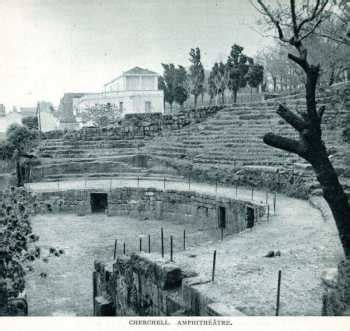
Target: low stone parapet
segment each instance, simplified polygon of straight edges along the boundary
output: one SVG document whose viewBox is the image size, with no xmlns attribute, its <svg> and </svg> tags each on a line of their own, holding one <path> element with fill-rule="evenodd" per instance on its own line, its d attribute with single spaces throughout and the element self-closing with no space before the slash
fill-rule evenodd
<svg viewBox="0 0 350 331">
<path fill-rule="evenodd" d="M 203 279 L 190 270 L 183 270 L 173 262 L 167 261 L 152 254 L 145 255 L 141 253 L 140 255 L 133 254 L 129 256 L 118 256 L 115 262 L 106 265 L 100 262 L 95 262 L 95 270 L 93 274 L 94 316 L 220 316 L 240 316 L 244 315 L 236 309 L 215 301 L 203 293 L 198 287 L 201 283 L 207 283 L 209 280 Z"/>
</svg>

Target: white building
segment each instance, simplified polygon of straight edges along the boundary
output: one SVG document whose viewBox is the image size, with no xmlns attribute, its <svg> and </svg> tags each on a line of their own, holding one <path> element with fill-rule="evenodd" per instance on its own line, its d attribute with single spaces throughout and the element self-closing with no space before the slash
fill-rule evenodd
<svg viewBox="0 0 350 331">
<path fill-rule="evenodd" d="M 52 131 L 53 130 L 57 130 L 59 127 L 59 120 L 56 115 L 53 107 L 51 103 L 44 101 L 39 101 L 38 104 L 36 115 L 38 119 L 39 127 L 42 132 Z"/>
<path fill-rule="evenodd" d="M 164 112 L 164 96 L 163 91 L 158 89 L 158 74 L 149 70 L 137 67 L 134 67 L 111 81 L 104 85 L 104 91 L 99 93 L 90 93 L 78 98 L 73 98 L 73 112 L 79 122 L 79 113 L 84 112 L 84 110 L 97 104 L 105 104 L 109 103 L 116 106 L 121 110 L 123 115 L 131 113 L 145 113 Z"/>
</svg>

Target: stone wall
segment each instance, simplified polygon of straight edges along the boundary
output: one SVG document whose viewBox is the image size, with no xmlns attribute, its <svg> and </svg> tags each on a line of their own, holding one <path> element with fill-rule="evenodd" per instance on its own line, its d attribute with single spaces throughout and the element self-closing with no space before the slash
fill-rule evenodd
<svg viewBox="0 0 350 331">
<path fill-rule="evenodd" d="M 320 187 L 319 183 L 314 181 L 309 180 L 312 174 L 309 167 L 306 169 L 295 169 L 283 167 L 253 166 L 235 167 L 217 167 L 202 165 L 191 164 L 188 162 L 157 158 L 152 156 L 153 162 L 158 162 L 163 165 L 174 168 L 178 175 L 183 175 L 187 177 L 191 177 L 191 180 L 198 182 L 229 185 L 233 186 L 237 185 L 249 188 L 256 188 L 262 190 L 276 191 L 296 198 L 307 199 L 312 192 Z"/>
<path fill-rule="evenodd" d="M 68 128 L 66 132 L 60 131 L 45 132 L 43 137 L 49 139 L 53 138 L 78 139 L 86 140 L 93 139 L 102 139 L 108 137 L 123 139 L 129 139 L 135 137 L 152 137 L 157 135 L 164 130 L 171 130 L 180 129 L 187 125 L 200 122 L 221 110 L 224 106 L 213 106 L 209 107 L 204 107 L 196 109 L 185 110 L 174 114 L 149 113 L 139 114 L 126 114 L 124 118 L 120 121 L 119 125 L 115 127 L 101 128 L 85 127 L 80 130 L 75 131 Z"/>
<path fill-rule="evenodd" d="M 231 234 L 240 232 L 247 228 L 247 207 L 254 209 L 254 224 L 259 221 L 265 212 L 265 206 L 261 204 L 244 201 L 212 196 L 191 191 L 181 191 L 169 190 L 163 191 L 152 188 L 135 188 L 125 187 L 123 188 L 116 188 L 110 191 L 96 190 L 91 189 L 87 190 L 70 190 L 58 192 L 47 192 L 37 193 L 39 198 L 47 207 L 47 211 L 58 212 L 77 212 L 82 215 L 91 212 L 91 193 L 107 193 L 108 207 L 106 211 L 109 215 L 117 215 L 122 216 L 126 215 L 143 220 L 152 218 L 166 221 L 189 222 L 207 231 L 216 235 L 219 230 L 219 208 L 225 208 L 225 234 Z"/>
<path fill-rule="evenodd" d="M 95 262 L 95 269 L 93 276 L 94 316 L 242 316 L 244 315 L 233 307 L 229 307 L 213 300 L 202 291 L 200 285 L 210 282 L 207 280 L 201 280 L 199 276 L 190 270 L 182 270 L 173 262 L 161 260 L 152 254 L 134 254 L 130 256 L 118 256 L 116 260 L 105 265 L 100 262 Z"/>
</svg>

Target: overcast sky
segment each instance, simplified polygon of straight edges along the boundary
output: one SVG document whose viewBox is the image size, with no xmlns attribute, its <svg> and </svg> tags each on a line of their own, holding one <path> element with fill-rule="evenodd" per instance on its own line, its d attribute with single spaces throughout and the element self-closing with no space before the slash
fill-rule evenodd
<svg viewBox="0 0 350 331">
<path fill-rule="evenodd" d="M 57 105 L 64 92 L 87 92 L 100 91 L 105 83 L 134 66 L 139 66 L 162 73 L 160 63 L 173 63 L 188 66 L 188 54 L 191 47 L 201 47 L 203 65 L 209 69 L 216 60 L 225 60 L 232 44 L 237 43 L 244 47 L 247 54 L 252 56 L 267 43 L 254 29 L 257 15 L 248 0 L 78 0 L 0 0 L 0 102 L 9 107 L 13 105 L 24 106 L 34 106 L 38 100 L 47 100 Z"/>
</svg>

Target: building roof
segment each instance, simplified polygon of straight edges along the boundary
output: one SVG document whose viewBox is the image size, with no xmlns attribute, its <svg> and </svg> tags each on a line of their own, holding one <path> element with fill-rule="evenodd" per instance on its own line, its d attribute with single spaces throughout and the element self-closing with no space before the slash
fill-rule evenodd
<svg viewBox="0 0 350 331">
<path fill-rule="evenodd" d="M 125 72 L 123 72 L 123 75 L 154 75 L 158 76 L 159 75 L 155 72 L 151 71 L 150 70 L 141 68 L 136 66 L 136 67 L 133 68 Z"/>
<path fill-rule="evenodd" d="M 123 74 L 104 84 L 104 86 L 108 85 L 112 83 L 118 79 L 123 76 L 144 75 L 151 76 L 159 76 L 159 74 L 153 71 L 139 67 L 135 66 L 137 67 L 135 67 L 124 72 L 123 73 Z"/>
</svg>

